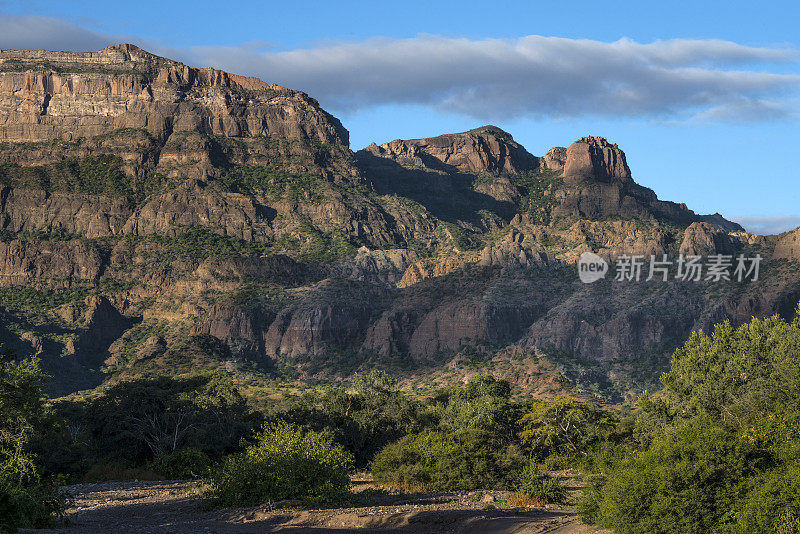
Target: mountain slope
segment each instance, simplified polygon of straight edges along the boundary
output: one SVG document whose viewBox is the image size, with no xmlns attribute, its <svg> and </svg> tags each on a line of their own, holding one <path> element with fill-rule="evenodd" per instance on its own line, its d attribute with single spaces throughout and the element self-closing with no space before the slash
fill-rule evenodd
<svg viewBox="0 0 800 534">
<path fill-rule="evenodd" d="M 692 331 L 723 319 L 746 320 L 752 314 L 793 313 L 800 291 L 793 235 L 756 237 L 718 215 L 702 216 L 635 183 L 621 149 L 601 137 L 585 137 L 540 157 L 531 155 L 507 133 L 493 126 L 427 139 L 397 140 L 352 153 L 343 125 L 304 93 L 208 68 L 195 69 L 125 44 L 86 54 L 0 50 L 0 339 L 23 355 L 40 351 L 53 377 L 52 392 L 63 394 L 132 375 L 190 372 L 205 366 L 303 380 L 344 380 L 354 372 L 380 366 L 413 383 L 452 381 L 478 370 L 491 370 L 535 391 L 564 378 L 609 397 L 647 386 L 663 367 L 670 351 Z M 760 253 L 767 258 L 760 284 L 670 282 L 580 284 L 573 263 L 588 250 L 610 259 L 621 254 L 667 254 Z"/>
</svg>

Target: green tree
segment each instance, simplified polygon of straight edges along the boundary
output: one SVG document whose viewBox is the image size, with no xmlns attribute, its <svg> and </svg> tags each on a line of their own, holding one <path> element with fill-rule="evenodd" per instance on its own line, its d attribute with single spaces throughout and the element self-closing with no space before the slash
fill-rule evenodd
<svg viewBox="0 0 800 534">
<path fill-rule="evenodd" d="M 789 324 L 775 316 L 763 320 L 755 319 L 735 329 L 728 321 L 717 325 L 710 337 L 701 331 L 694 333 L 684 346 L 676 350 L 673 356 L 670 369 L 663 377 L 665 399 L 677 417 L 708 416 L 733 427 L 744 428 L 760 413 L 781 410 L 800 411 L 800 335 L 800 317 Z"/>
<path fill-rule="evenodd" d="M 409 435 L 381 450 L 370 465 L 370 471 L 378 481 L 406 488 L 428 488 L 439 491 L 487 489 L 514 489 L 518 481 L 517 477 L 527 460 L 520 449 L 514 445 L 503 445 L 497 436 L 484 430 L 467 429 L 452 433 L 430 431 Z"/>
<path fill-rule="evenodd" d="M 133 465 L 140 465 L 158 456 L 174 452 L 184 448 L 195 448 L 213 456 L 231 452 L 238 447 L 239 440 L 251 434 L 261 421 L 257 414 L 252 413 L 230 377 L 222 373 L 212 373 L 180 378 L 168 377 L 124 381 L 112 386 L 97 396 L 85 401 L 60 403 L 59 409 L 77 431 L 76 439 L 83 442 L 88 455 L 95 459 L 118 461 Z"/>
<path fill-rule="evenodd" d="M 41 391 L 46 376 L 38 366 L 38 360 L 31 358 L 16 362 L 12 354 L 0 348 L 0 530 L 14 532 L 19 528 L 41 528 L 53 525 L 54 518 L 62 514 L 66 506 L 66 497 L 52 481 L 42 476 L 37 459 L 30 446 L 30 442 L 37 430 L 37 426 L 47 417 Z"/>
<path fill-rule="evenodd" d="M 552 400 L 538 400 L 533 403 L 531 410 L 522 417 L 521 422 L 523 429 L 521 436 L 524 443 L 531 449 L 534 456 L 541 459 L 552 454 L 580 455 L 586 454 L 590 447 L 608 437 L 618 421 L 614 414 L 593 404 L 564 396 L 559 396 Z"/>
<path fill-rule="evenodd" d="M 800 318 L 788 323 L 777 317 L 755 319 L 735 329 L 728 321 L 717 326 L 710 337 L 698 331 L 673 354 L 671 369 L 661 377 L 665 387 L 658 395 L 641 395 L 635 434 L 642 449 L 602 464 L 599 476 L 593 477 L 580 506 L 583 517 L 621 533 L 698 532 L 717 533 L 800 532 L 800 501 L 798 497 L 800 455 Z"/>
<path fill-rule="evenodd" d="M 277 407 L 272 414 L 273 418 L 298 425 L 304 428 L 329 435 L 353 455 L 358 466 L 365 466 L 381 448 L 407 434 L 421 430 L 422 425 L 419 402 L 413 400 L 405 393 L 398 390 L 393 383 L 384 373 L 374 372 L 354 379 L 353 389 L 349 391 L 343 388 L 328 388 L 322 394 L 310 391 L 286 404 Z"/>
<path fill-rule="evenodd" d="M 510 384 L 504 380 L 498 380 L 490 375 L 478 375 L 471 378 L 464 387 L 448 389 L 440 397 L 444 404 L 439 425 L 444 431 L 453 432 L 464 430 L 481 430 L 493 433 L 506 443 L 516 442 L 517 422 L 522 414 L 523 405 L 512 402 Z"/>
</svg>

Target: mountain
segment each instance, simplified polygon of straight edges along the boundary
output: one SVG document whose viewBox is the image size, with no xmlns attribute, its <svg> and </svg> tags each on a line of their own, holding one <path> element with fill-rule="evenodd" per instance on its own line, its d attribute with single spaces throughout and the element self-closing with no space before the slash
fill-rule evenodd
<svg viewBox="0 0 800 534">
<path fill-rule="evenodd" d="M 669 353 L 693 331 L 727 318 L 735 322 L 774 313 L 791 316 L 800 297 L 799 232 L 757 237 L 719 215 L 697 215 L 682 204 L 659 200 L 653 191 L 635 183 L 622 149 L 601 137 L 585 137 L 536 157 L 494 125 L 426 139 L 398 140 L 351 152 L 346 128 L 305 93 L 210 68 L 192 68 L 123 44 L 92 53 L 0 50 L 0 341 L 21 355 L 39 353 L 52 376 L 51 394 L 66 394 L 130 376 L 185 373 L 216 367 L 242 375 L 306 381 L 345 380 L 356 372 L 382 367 L 411 385 L 449 383 L 481 370 L 501 375 L 533 392 L 573 386 L 614 398 L 650 385 L 667 364 Z M 759 283 L 579 281 L 574 263 L 587 250 L 610 260 L 622 254 L 761 254 L 764 258 Z"/>
</svg>

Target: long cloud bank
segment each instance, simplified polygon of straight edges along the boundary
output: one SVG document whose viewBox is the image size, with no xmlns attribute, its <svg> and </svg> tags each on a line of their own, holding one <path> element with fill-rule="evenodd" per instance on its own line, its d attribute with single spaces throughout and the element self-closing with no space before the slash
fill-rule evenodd
<svg viewBox="0 0 800 534">
<path fill-rule="evenodd" d="M 626 39 L 610 43 L 595 41 L 533 36 L 510 40 L 489 39 L 476 41 L 423 36 L 404 40 L 377 39 L 355 44 L 341 44 L 312 49 L 262 53 L 238 48 L 196 48 L 191 51 L 207 62 L 222 64 L 305 90 L 330 106 L 345 110 L 383 104 L 420 104 L 485 120 L 504 119 L 522 116 L 557 117 L 599 116 L 676 119 L 694 117 L 716 120 L 754 120 L 793 116 L 800 75 L 749 69 L 796 61 L 796 50 L 785 48 L 752 48 L 730 42 L 710 40 L 673 40 L 642 44 Z"/>
<path fill-rule="evenodd" d="M 794 216 L 756 217 L 740 216 L 742 217 L 731 217 L 731 219 L 740 224 L 750 232 L 762 235 L 769 235 L 782 233 L 800 227 L 800 217 Z"/>
<path fill-rule="evenodd" d="M 586 116 L 666 120 L 751 121 L 797 118 L 800 77 L 797 73 L 797 50 L 790 47 L 751 47 L 728 41 L 679 39 L 640 43 L 625 38 L 611 43 L 590 40 L 532 36 L 510 39 L 469 40 L 426 35 L 408 39 L 372 39 L 358 43 L 336 44 L 286 51 L 259 51 L 250 46 L 169 48 L 129 38 L 147 49 L 197 65 L 212 65 L 233 72 L 255 76 L 309 93 L 334 112 L 347 112 L 384 104 L 416 104 L 490 121 L 522 117 L 568 118 Z M 43 17 L 0 16 L 0 47 L 91 50 L 119 41 L 119 37 L 100 34 L 60 20 Z"/>
</svg>

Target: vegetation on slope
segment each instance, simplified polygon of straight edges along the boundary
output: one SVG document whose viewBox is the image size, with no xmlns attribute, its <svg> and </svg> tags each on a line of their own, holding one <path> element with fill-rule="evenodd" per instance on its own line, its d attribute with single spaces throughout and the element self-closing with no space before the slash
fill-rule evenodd
<svg viewBox="0 0 800 534">
<path fill-rule="evenodd" d="M 13 163 L 0 163 L 0 183 L 10 186 L 37 189 L 48 192 L 55 191 L 72 192 L 125 198 L 132 203 L 139 202 L 149 194 L 159 191 L 163 185 L 164 178 L 158 174 L 152 173 L 141 178 L 131 177 L 123 171 L 124 163 L 121 157 L 109 154 L 101 154 L 96 156 L 70 157 L 56 163 L 32 166 L 23 166 Z"/>
<path fill-rule="evenodd" d="M 734 328 L 723 322 L 709 335 L 697 332 L 674 354 L 671 368 L 663 377 L 664 391 L 640 396 L 635 406 L 605 406 L 574 398 L 533 399 L 516 396 L 507 382 L 479 374 L 465 385 L 445 388 L 423 397 L 399 390 L 382 372 L 360 376 L 349 388 L 329 387 L 256 405 L 247 403 L 229 376 L 221 374 L 125 381 L 90 396 L 63 399 L 45 409 L 36 389 L 43 378 L 32 361 L 3 363 L 4 475 L 14 482 L 2 491 L 24 491 L 48 505 L 29 516 L 24 504 L 14 504 L 15 522 L 27 525 L 46 523 L 64 504 L 46 481 L 55 472 L 79 480 L 169 475 L 206 476 L 211 473 L 213 499 L 220 505 L 267 503 L 289 498 L 312 504 L 337 503 L 347 498 L 348 474 L 353 467 L 368 467 L 377 481 L 404 490 L 452 490 L 503 489 L 516 492 L 509 503 L 568 502 L 565 490 L 542 470 L 577 466 L 587 475 L 590 485 L 578 506 L 585 519 L 621 533 L 716 532 L 722 533 L 795 532 L 800 522 L 798 491 L 800 414 L 800 318 L 788 323 L 774 316 Z M 33 431 L 33 419 L 46 422 Z M 39 491 L 47 491 L 50 499 L 41 500 Z"/>
</svg>

